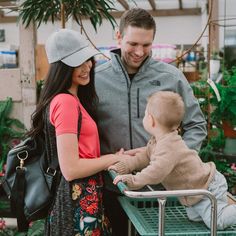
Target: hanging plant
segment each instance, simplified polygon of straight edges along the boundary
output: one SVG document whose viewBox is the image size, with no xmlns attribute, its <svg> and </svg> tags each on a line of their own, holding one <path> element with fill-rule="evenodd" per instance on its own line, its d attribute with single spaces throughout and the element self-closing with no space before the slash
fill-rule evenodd
<svg viewBox="0 0 236 236">
<path fill-rule="evenodd" d="M 61 16 L 65 17 L 66 22 L 71 16 L 79 25 L 81 24 L 79 19 L 81 16 L 88 17 L 96 32 L 97 31 L 97 27 L 101 25 L 103 18 L 107 19 L 111 24 L 114 29 L 116 22 L 113 16 L 108 12 L 115 10 L 113 1 L 109 0 L 26 0 L 20 5 L 19 12 L 19 17 L 26 26 L 27 27 L 32 22 L 36 22 L 38 28 L 42 23 L 46 23 L 50 20 L 53 24 L 57 20 L 61 20 Z"/>
</svg>

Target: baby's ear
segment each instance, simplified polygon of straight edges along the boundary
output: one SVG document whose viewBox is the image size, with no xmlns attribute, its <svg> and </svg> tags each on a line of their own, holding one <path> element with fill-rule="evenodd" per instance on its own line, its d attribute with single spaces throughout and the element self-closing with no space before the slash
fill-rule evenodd
<svg viewBox="0 0 236 236">
<path fill-rule="evenodd" d="M 156 125 L 156 121 L 153 116 L 154 115 L 149 114 L 149 117 L 152 128 L 153 127 Z"/>
</svg>

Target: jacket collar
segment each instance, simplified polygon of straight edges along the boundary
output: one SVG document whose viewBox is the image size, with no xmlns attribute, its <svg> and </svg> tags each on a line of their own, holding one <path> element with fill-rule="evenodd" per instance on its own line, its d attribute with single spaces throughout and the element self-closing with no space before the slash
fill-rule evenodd
<svg viewBox="0 0 236 236">
<path fill-rule="evenodd" d="M 115 70 L 115 71 L 119 71 L 120 72 L 124 70 L 125 71 L 126 71 L 124 66 L 121 60 L 121 49 L 117 48 L 118 49 L 114 49 L 110 51 L 110 53 L 112 61 L 111 60 L 112 64 L 112 65 Z M 142 72 L 146 71 L 147 65 L 149 65 L 151 60 L 153 60 L 151 56 L 152 55 L 149 55 L 139 69 L 137 73 Z"/>
</svg>

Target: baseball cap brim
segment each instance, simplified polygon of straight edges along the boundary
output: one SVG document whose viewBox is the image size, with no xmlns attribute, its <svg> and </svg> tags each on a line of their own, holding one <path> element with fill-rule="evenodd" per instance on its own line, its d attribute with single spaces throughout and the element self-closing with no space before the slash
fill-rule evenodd
<svg viewBox="0 0 236 236">
<path fill-rule="evenodd" d="M 87 46 L 83 48 L 68 56 L 60 60 L 64 63 L 69 66 L 74 67 L 80 66 L 82 64 L 90 58 L 100 53 L 99 51 L 95 49 L 90 47 L 91 46 Z"/>
</svg>

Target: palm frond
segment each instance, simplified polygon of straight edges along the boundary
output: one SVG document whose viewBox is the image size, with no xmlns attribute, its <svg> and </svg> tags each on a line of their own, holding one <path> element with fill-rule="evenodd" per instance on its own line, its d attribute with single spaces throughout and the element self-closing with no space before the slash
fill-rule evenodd
<svg viewBox="0 0 236 236">
<path fill-rule="evenodd" d="M 90 18 L 91 23 L 97 32 L 97 27 L 101 25 L 103 18 L 108 19 L 114 29 L 116 22 L 113 17 L 110 13 L 110 11 L 115 10 L 113 1 L 107 0 L 62 0 L 64 1 L 56 0 L 26 0 L 19 6 L 19 17 L 22 21 L 25 26 L 28 27 L 30 23 L 35 22 L 38 28 L 42 23 L 46 23 L 50 21 L 53 23 L 55 19 L 60 19 L 61 15 L 61 4 L 63 3 L 65 7 L 65 20 L 67 21 L 70 17 L 74 17 L 78 24 L 78 16 L 82 16 Z"/>
</svg>

